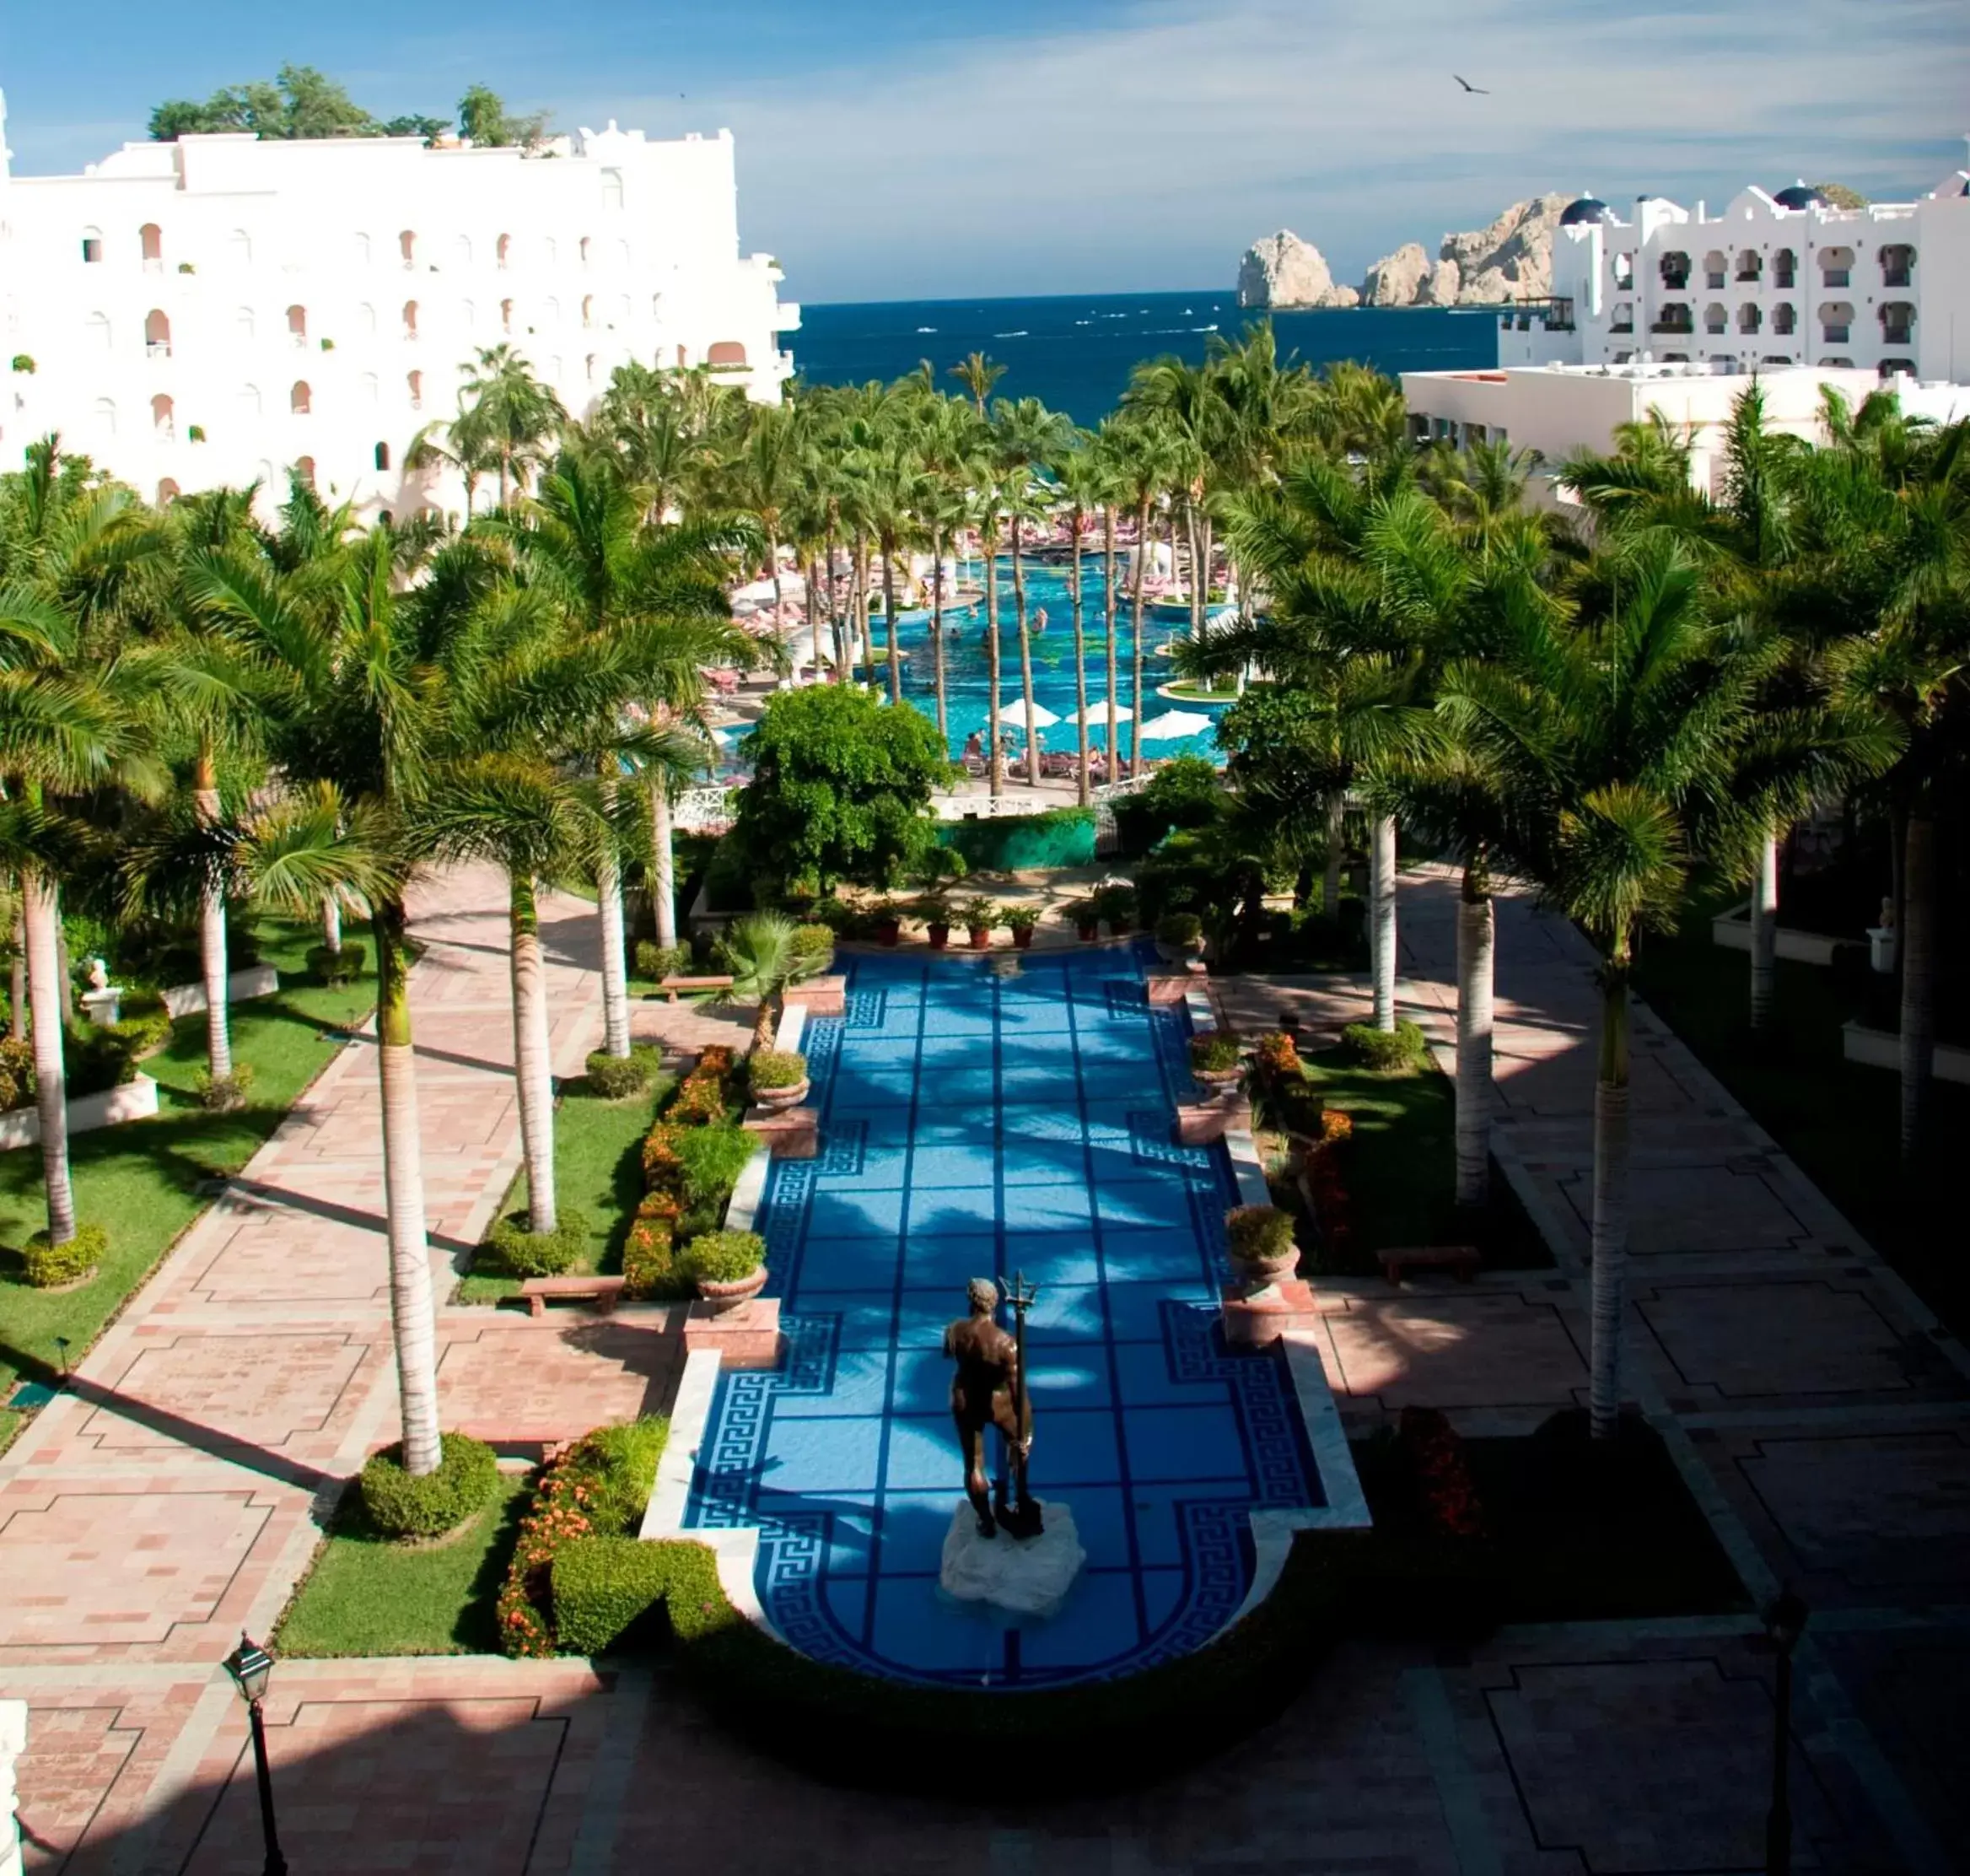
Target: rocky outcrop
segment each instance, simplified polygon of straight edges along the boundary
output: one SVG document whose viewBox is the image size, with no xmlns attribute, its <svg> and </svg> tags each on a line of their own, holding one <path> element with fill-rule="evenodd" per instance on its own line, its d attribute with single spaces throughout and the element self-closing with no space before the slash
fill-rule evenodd
<svg viewBox="0 0 1970 1876">
<path fill-rule="evenodd" d="M 1352 286 L 1337 285 L 1320 251 L 1289 231 L 1281 230 L 1251 245 L 1241 261 L 1237 284 L 1238 301 L 1241 308 L 1288 310 L 1354 305 L 1359 296 Z"/>
<path fill-rule="evenodd" d="M 1558 193 L 1548 193 L 1515 203 L 1483 229 L 1445 234 L 1433 264 L 1419 244 L 1408 243 L 1370 267 L 1362 290 L 1364 302 L 1375 305 L 1489 305 L 1519 298 L 1545 296 L 1551 291 L 1551 240 L 1569 197 Z"/>
</svg>

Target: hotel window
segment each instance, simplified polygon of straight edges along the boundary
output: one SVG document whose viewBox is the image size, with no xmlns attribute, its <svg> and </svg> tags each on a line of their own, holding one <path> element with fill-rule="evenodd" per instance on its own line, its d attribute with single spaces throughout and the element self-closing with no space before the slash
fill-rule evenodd
<svg viewBox="0 0 1970 1876">
<path fill-rule="evenodd" d="M 248 232 L 236 228 L 229 237 L 229 258 L 234 266 L 243 268 L 250 267 L 253 257 L 253 245 L 251 238 Z"/>
<path fill-rule="evenodd" d="M 375 373 L 363 373 L 358 378 L 357 385 L 359 401 L 372 407 L 379 402 L 379 383 Z"/>
<path fill-rule="evenodd" d="M 162 272 L 163 264 L 161 229 L 156 224 L 146 224 L 140 230 L 141 256 L 145 272 Z"/>
<path fill-rule="evenodd" d="M 500 301 L 501 331 L 509 335 L 513 331 L 513 321 L 514 301 L 509 299 Z"/>
<path fill-rule="evenodd" d="M 412 410 L 420 410 L 423 407 L 423 382 L 421 371 L 412 370 L 406 375 L 406 387 L 410 406 Z"/>
<path fill-rule="evenodd" d="M 161 479 L 158 484 L 155 505 L 160 508 L 166 507 L 181 493 L 180 487 L 173 478 L 166 477 Z"/>
<path fill-rule="evenodd" d="M 591 256 L 591 240 L 585 235 L 580 238 L 579 251 L 580 265 L 585 269 L 589 266 Z"/>
<path fill-rule="evenodd" d="M 158 440 L 166 442 L 175 441 L 175 406 L 173 399 L 167 394 L 159 394 L 151 400 L 154 435 Z"/>
<path fill-rule="evenodd" d="M 623 206 L 624 193 L 622 171 L 611 168 L 602 170 L 602 193 L 603 205 L 606 210 L 620 210 Z"/>
<path fill-rule="evenodd" d="M 1618 287 L 1626 288 L 1632 287 L 1634 277 L 1634 256 L 1632 253 L 1624 252 L 1615 255 L 1612 262 L 1613 283 Z"/>
<path fill-rule="evenodd" d="M 1761 279 L 1763 272 L 1763 257 L 1757 251 L 1747 249 L 1740 252 L 1737 258 L 1736 278 L 1739 283 L 1756 283 Z"/>
<path fill-rule="evenodd" d="M 469 334 L 473 330 L 476 321 L 476 304 L 470 299 L 460 303 L 460 319 L 461 329 Z"/>
<path fill-rule="evenodd" d="M 99 264 L 104 260 L 104 244 L 100 229 L 89 228 L 83 231 L 81 240 L 82 261 L 86 264 Z"/>
<path fill-rule="evenodd" d="M 406 269 L 412 268 L 416 266 L 417 239 L 415 230 L 401 230 L 398 237 L 401 265 Z"/>
<path fill-rule="evenodd" d="M 390 466 L 390 449 L 387 441 L 379 440 L 375 445 L 373 451 L 374 468 L 379 472 L 388 472 Z"/>
<path fill-rule="evenodd" d="M 311 391 L 306 381 L 298 380 L 293 384 L 290 392 L 290 411 L 292 415 L 304 416 L 311 414 Z"/>
<path fill-rule="evenodd" d="M 1796 315 L 1795 308 L 1789 303 L 1781 303 L 1774 308 L 1772 327 L 1773 334 L 1782 336 L 1792 334 L 1795 329 Z"/>
<path fill-rule="evenodd" d="M 585 328 L 592 327 L 594 324 L 594 300 L 592 296 L 584 296 L 581 304 L 581 324 Z"/>
<path fill-rule="evenodd" d="M 456 263 L 461 267 L 468 267 L 471 265 L 473 258 L 473 245 L 469 236 L 460 235 L 455 241 L 455 257 Z"/>
<path fill-rule="evenodd" d="M 315 490 L 316 473 L 315 466 L 313 457 L 304 456 L 299 458 L 293 466 L 293 476 L 302 487 L 310 491 Z"/>
<path fill-rule="evenodd" d="M 502 233 L 498 238 L 496 245 L 496 265 L 501 270 L 506 270 L 509 264 L 512 239 L 509 234 Z"/>
<path fill-rule="evenodd" d="M 1741 334 L 1752 334 L 1758 332 L 1763 323 L 1763 310 L 1754 303 L 1747 303 L 1738 309 L 1737 330 Z"/>
<path fill-rule="evenodd" d="M 111 325 L 107 315 L 99 311 L 91 314 L 85 322 L 85 331 L 90 348 L 105 350 L 111 348 L 113 336 Z"/>
<path fill-rule="evenodd" d="M 296 348 L 304 348 L 307 342 L 307 317 L 305 307 L 298 305 L 288 306 L 286 312 L 286 325 L 290 336 L 290 343 Z"/>
<path fill-rule="evenodd" d="M 403 338 L 414 341 L 418 336 L 418 304 L 414 300 L 406 301 L 401 310 L 401 327 Z"/>
<path fill-rule="evenodd" d="M 1883 285 L 1887 287 L 1907 287 L 1911 285 L 1917 252 L 1913 246 L 1903 243 L 1882 246 L 1880 255 Z"/>
<path fill-rule="evenodd" d="M 1797 260 L 1794 251 L 1788 248 L 1779 250 L 1773 258 L 1773 284 L 1781 289 L 1792 289 L 1796 284 Z"/>
<path fill-rule="evenodd" d="M 171 354 L 171 330 L 168 315 L 160 309 L 153 309 L 147 316 L 145 323 L 146 354 L 153 358 L 169 358 Z"/>
<path fill-rule="evenodd" d="M 236 402 L 242 417 L 250 422 L 256 420 L 261 413 L 261 397 L 257 387 L 250 384 L 242 386 L 236 396 Z"/>
<path fill-rule="evenodd" d="M 372 255 L 370 238 L 366 232 L 353 234 L 351 239 L 352 258 L 353 264 L 366 268 L 370 263 Z"/>
<path fill-rule="evenodd" d="M 91 414 L 94 425 L 100 434 L 114 436 L 116 429 L 116 409 L 113 401 L 105 398 L 97 400 L 92 407 Z"/>
<path fill-rule="evenodd" d="M 377 320 L 374 307 L 368 303 L 361 303 L 356 309 L 358 330 L 362 334 L 373 336 L 377 331 Z"/>
</svg>

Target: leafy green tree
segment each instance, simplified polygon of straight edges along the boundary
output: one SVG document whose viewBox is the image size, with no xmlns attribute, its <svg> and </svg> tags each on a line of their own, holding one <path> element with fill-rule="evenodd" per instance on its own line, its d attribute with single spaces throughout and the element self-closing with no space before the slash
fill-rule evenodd
<svg viewBox="0 0 1970 1876">
<path fill-rule="evenodd" d="M 853 687 L 819 686 L 772 695 L 762 720 L 740 747 L 754 765 L 753 780 L 740 793 L 732 838 L 756 871 L 783 887 L 800 884 L 826 891 L 842 880 L 891 884 L 925 851 L 934 838 L 931 792 L 948 780 L 950 768 L 933 724 L 912 708 L 886 705 Z"/>
<path fill-rule="evenodd" d="M 781 914 L 764 911 L 732 921 L 719 946 L 720 957 L 733 980 L 720 1000 L 757 1005 L 752 1043 L 756 1052 L 772 1049 L 788 988 L 819 971 L 825 957 L 797 944 L 795 923 Z"/>
<path fill-rule="evenodd" d="M 256 81 L 218 90 L 202 104 L 187 100 L 167 100 L 153 109 L 148 127 L 153 139 L 170 141 L 185 134 L 250 132 L 266 139 L 290 140 L 380 135 L 384 129 L 370 114 L 352 100 L 342 86 L 309 66 L 283 65 L 273 81 Z"/>
<path fill-rule="evenodd" d="M 545 113 L 520 117 L 509 113 L 500 95 L 482 84 L 470 86 L 459 100 L 457 112 L 460 135 L 479 147 L 519 146 L 529 149 L 541 142 L 547 132 Z"/>
<path fill-rule="evenodd" d="M 479 350 L 464 368 L 460 391 L 460 413 L 450 427 L 452 447 L 459 458 L 498 471 L 500 508 L 504 509 L 515 486 L 524 492 L 528 475 L 546 458 L 549 447 L 568 421 L 568 414 L 553 390 L 533 376 L 529 362 L 509 345 L 503 343 Z"/>
</svg>

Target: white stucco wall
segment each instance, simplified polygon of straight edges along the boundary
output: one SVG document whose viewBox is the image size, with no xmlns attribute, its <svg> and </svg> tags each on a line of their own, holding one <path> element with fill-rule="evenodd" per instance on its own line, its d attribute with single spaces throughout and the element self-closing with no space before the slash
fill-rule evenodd
<svg viewBox="0 0 1970 1876">
<path fill-rule="evenodd" d="M 511 342 L 577 416 L 589 410 L 620 363 L 693 364 L 743 358 L 732 379 L 757 400 L 775 401 L 793 366 L 775 337 L 798 326 L 799 308 L 777 301 L 777 263 L 739 251 L 734 142 L 729 132 L 656 143 L 611 126 L 560 141 L 560 154 L 526 157 L 515 149 L 426 148 L 415 138 L 261 143 L 248 134 L 129 144 L 78 176 L 13 177 L 0 168 L 0 363 L 31 357 L 35 368 L 0 380 L 0 467 L 18 467 L 26 443 L 53 429 L 148 496 L 261 479 L 278 495 L 288 465 L 309 458 L 323 494 L 356 501 L 364 512 L 464 506 L 456 477 L 406 478 L 401 464 L 414 434 L 456 412 L 460 369 L 476 348 Z"/>
</svg>

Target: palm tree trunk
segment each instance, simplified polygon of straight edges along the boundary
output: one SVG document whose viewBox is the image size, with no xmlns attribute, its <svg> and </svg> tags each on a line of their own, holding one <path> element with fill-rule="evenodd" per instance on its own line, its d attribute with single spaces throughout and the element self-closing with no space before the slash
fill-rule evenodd
<svg viewBox="0 0 1970 1876">
<path fill-rule="evenodd" d="M 10 1037 L 17 1043 L 25 1039 L 27 1033 L 27 980 L 24 922 L 17 916 L 13 931 L 10 987 Z"/>
<path fill-rule="evenodd" d="M 890 701 L 894 705 L 902 702 L 897 635 L 897 608 L 895 580 L 895 542 L 885 539 L 881 547 L 882 576 L 885 607 L 885 636 L 887 650 Z"/>
<path fill-rule="evenodd" d="M 77 1222 L 68 1156 L 63 1026 L 59 991 L 61 976 L 59 892 L 54 881 L 32 869 L 24 869 L 21 878 L 30 998 L 33 1014 L 32 1034 L 48 1234 L 51 1243 L 66 1243 L 76 1236 Z"/>
<path fill-rule="evenodd" d="M 1035 701 L 1028 615 L 1023 570 L 1021 520 L 1016 513 L 1012 520 L 1011 549 L 1016 622 L 1025 715 L 1027 779 L 1030 786 L 1038 788 L 1041 779 L 1039 739 L 1035 720 Z"/>
<path fill-rule="evenodd" d="M 1602 1020 L 1594 1116 L 1594 1176 L 1591 1222 L 1591 1334 L 1590 1403 L 1591 1430 L 1595 1438 L 1611 1437 L 1616 1429 L 1621 1398 L 1621 1364 L 1629 1211 L 1629 1032 L 1628 970 L 1625 944 L 1602 969 Z"/>
<path fill-rule="evenodd" d="M 62 1022 L 66 1026 L 73 1026 L 76 1020 L 73 964 L 65 926 L 57 917 L 57 942 L 59 971 L 58 997 Z"/>
<path fill-rule="evenodd" d="M 1757 869 L 1752 882 L 1750 916 L 1751 959 L 1750 1021 L 1753 1032 L 1765 1032 L 1771 1025 L 1774 995 L 1776 926 L 1779 892 L 1777 835 L 1775 830 L 1768 830 L 1761 844 Z"/>
<path fill-rule="evenodd" d="M 339 900 L 334 893 L 323 895 L 320 913 L 322 941 L 324 947 L 332 955 L 340 957 L 342 943 L 341 908 Z"/>
<path fill-rule="evenodd" d="M 229 980 L 225 903 L 223 886 L 208 884 L 202 897 L 200 926 L 202 977 L 207 1000 L 207 1071 L 213 1086 L 229 1081 L 234 1072 L 229 1036 Z M 209 827 L 217 824 L 221 813 L 221 804 L 213 775 L 210 758 L 201 756 L 194 791 L 194 810 L 200 824 Z"/>
<path fill-rule="evenodd" d="M 942 536 L 941 527 L 932 528 L 932 556 L 933 559 L 931 638 L 934 668 L 935 718 L 939 732 L 948 755 L 949 734 L 946 686 L 945 649 L 944 640 L 944 598 L 941 582 Z"/>
<path fill-rule="evenodd" d="M 652 833 L 651 892 L 657 941 L 660 947 L 672 947 L 677 941 L 672 813 L 666 779 L 659 775 L 654 778 L 650 790 L 650 813 Z"/>
<path fill-rule="evenodd" d="M 1085 631 L 1080 538 L 1081 513 L 1078 506 L 1072 511 L 1071 571 L 1070 599 L 1073 628 L 1078 727 L 1077 802 L 1083 806 L 1089 805 L 1090 795 L 1090 743 L 1085 657 Z"/>
<path fill-rule="evenodd" d="M 767 546 L 769 559 L 769 569 L 773 594 L 775 628 L 779 627 L 779 610 L 783 601 L 783 589 L 778 553 L 777 534 L 769 523 L 767 531 Z"/>
<path fill-rule="evenodd" d="M 1149 542 L 1150 504 L 1145 500 L 1139 507 L 1135 569 L 1131 606 L 1133 672 L 1133 704 L 1130 770 L 1132 779 L 1143 774 L 1142 731 L 1144 703 L 1145 658 L 1144 636 L 1144 590 Z"/>
<path fill-rule="evenodd" d="M 867 682 L 872 686 L 876 682 L 873 668 L 873 636 L 870 621 L 873 591 L 870 581 L 869 553 L 866 536 L 858 531 L 853 551 L 853 616 L 851 625 L 852 675 L 853 664 L 866 662 L 869 666 Z"/>
<path fill-rule="evenodd" d="M 761 998 L 756 1012 L 752 1040 L 754 1054 L 768 1052 L 772 1049 L 777 1033 L 779 1012 L 778 997 L 770 994 Z"/>
<path fill-rule="evenodd" d="M 842 663 L 844 651 L 835 559 L 837 542 L 832 527 L 826 537 L 824 552 L 826 583 L 826 602 L 834 657 L 832 677 L 835 683 L 844 682 Z"/>
<path fill-rule="evenodd" d="M 1935 887 L 1935 822 L 1927 800 L 1912 802 L 1907 818 L 1903 876 L 1904 907 L 1900 942 L 1902 978 L 1900 1005 L 1901 1152 L 1904 1164 L 1915 1162 L 1922 1151 L 1927 1129 L 1935 1043 L 1934 1019 Z"/>
<path fill-rule="evenodd" d="M 996 553 L 982 538 L 981 549 L 985 571 L 987 625 L 986 629 L 989 689 L 988 723 L 989 794 L 996 799 L 1004 794 L 1000 709 L 1001 659 L 997 606 Z"/>
<path fill-rule="evenodd" d="M 557 1222 L 553 1137 L 553 1090 L 547 1005 L 535 881 L 526 875 L 510 875 L 509 930 L 516 1083 L 525 1162 L 529 1186 L 529 1230 L 540 1234 L 554 1231 Z"/>
<path fill-rule="evenodd" d="M 1118 674 L 1117 637 L 1117 554 L 1115 509 L 1111 502 L 1103 506 L 1104 535 L 1104 626 L 1106 635 L 1106 720 L 1105 779 L 1111 784 L 1118 776 L 1118 729 L 1117 715 Z"/>
<path fill-rule="evenodd" d="M 1396 1027 L 1397 926 L 1397 829 L 1393 817 L 1376 815 L 1372 821 L 1370 849 L 1371 960 L 1375 1027 L 1392 1033 Z"/>
<path fill-rule="evenodd" d="M 1492 1102 L 1494 954 L 1494 911 L 1483 857 L 1476 855 L 1465 866 L 1458 913 L 1457 961 L 1459 984 L 1456 1073 L 1456 1203 L 1460 1209 L 1474 1212 L 1488 1204 Z"/>
<path fill-rule="evenodd" d="M 376 907 L 372 925 L 377 951 L 379 1055 L 393 1339 L 400 1388 L 403 1469 L 416 1477 L 435 1471 L 441 1456 L 435 1367 L 433 1299 L 429 1272 L 415 1065 L 406 965 L 401 942 L 406 920 L 401 903 L 389 901 Z"/>
<path fill-rule="evenodd" d="M 1344 854 L 1345 790 L 1338 787 L 1328 791 L 1326 797 L 1326 825 L 1327 840 L 1322 889 L 1322 914 L 1327 919 L 1338 922 L 1342 892 L 1342 876 Z"/>
</svg>

